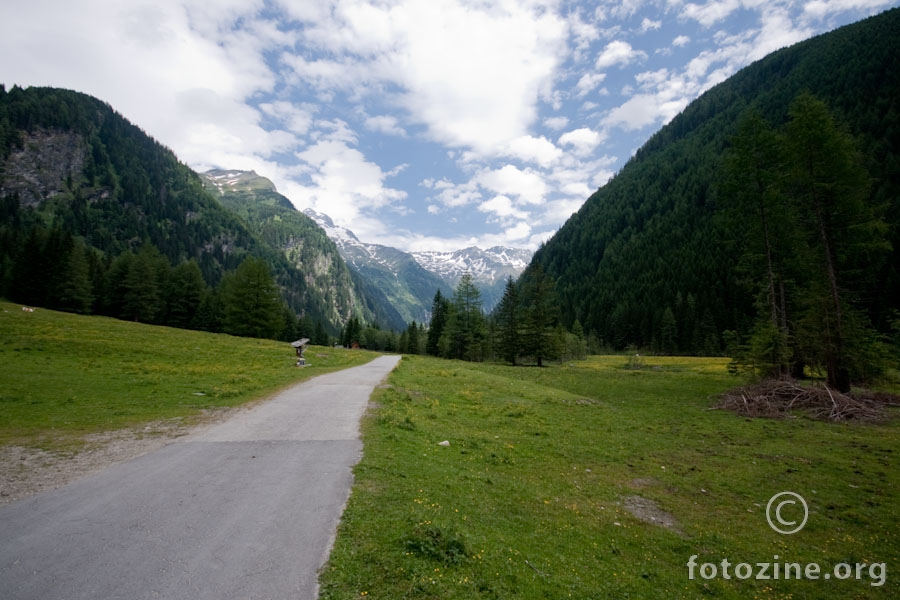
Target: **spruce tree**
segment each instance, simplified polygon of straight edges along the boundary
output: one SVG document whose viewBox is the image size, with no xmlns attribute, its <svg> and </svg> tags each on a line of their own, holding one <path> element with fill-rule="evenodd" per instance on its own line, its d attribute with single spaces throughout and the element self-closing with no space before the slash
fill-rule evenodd
<svg viewBox="0 0 900 600">
<path fill-rule="evenodd" d="M 521 343 L 521 306 L 518 287 L 510 275 L 507 280 L 503 295 L 499 303 L 495 313 L 499 331 L 500 355 L 504 360 L 516 365 Z"/>
<path fill-rule="evenodd" d="M 249 256 L 239 265 L 238 269 L 223 280 L 224 331 L 233 335 L 246 337 L 269 338 L 274 339 L 283 331 L 283 317 L 279 290 L 273 279 L 267 264 L 259 258 Z"/>
<path fill-rule="evenodd" d="M 558 317 L 558 302 L 556 296 L 554 283 L 538 262 L 524 274 L 523 299 L 524 310 L 523 319 L 522 354 L 534 357 L 538 366 L 542 366 L 545 358 L 550 359 L 555 357 L 553 340 L 554 332 L 554 324 Z"/>
<path fill-rule="evenodd" d="M 443 295 L 440 290 L 437 290 L 432 303 L 431 318 L 426 340 L 426 354 L 434 356 L 441 355 L 439 343 L 444 331 L 449 315 L 449 302 Z"/>
<path fill-rule="evenodd" d="M 483 343 L 485 336 L 485 324 L 480 291 L 474 282 L 474 276 L 470 273 L 465 273 L 457 285 L 453 302 L 454 309 L 448 324 L 451 357 L 464 360 L 474 361 L 483 360 Z"/>
</svg>

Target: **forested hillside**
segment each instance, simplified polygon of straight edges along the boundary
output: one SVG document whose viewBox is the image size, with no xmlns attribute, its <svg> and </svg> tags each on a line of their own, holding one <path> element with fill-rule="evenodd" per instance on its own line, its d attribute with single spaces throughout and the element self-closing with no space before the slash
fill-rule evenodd
<svg viewBox="0 0 900 600">
<path fill-rule="evenodd" d="M 328 292 L 310 287 L 316 281 L 290 262 L 284 254 L 256 234 L 239 216 L 227 209 L 204 188 L 201 179 L 170 152 L 101 101 L 78 92 L 49 88 L 0 88 L 0 294 L 18 301 L 82 312 L 94 312 L 149 322 L 217 329 L 225 319 L 220 282 L 252 256 L 260 260 L 276 283 L 275 292 L 285 306 L 285 335 L 291 335 L 291 320 L 303 315 L 309 330 L 317 321 L 322 329 L 337 333 L 349 315 L 338 314 L 324 297 Z M 190 315 L 172 318 L 166 301 L 173 287 L 192 288 Z M 192 280 L 191 286 L 176 285 L 172 274 Z"/>
<path fill-rule="evenodd" d="M 742 255 L 739 242 L 742 232 L 722 217 L 721 207 L 728 202 L 723 160 L 731 148 L 738 124 L 751 108 L 777 131 L 787 126 L 791 104 L 805 92 L 825 104 L 839 130 L 848 132 L 859 152 L 869 180 L 862 183 L 865 203 L 879 217 L 892 250 L 874 252 L 867 258 L 865 271 L 852 274 L 854 305 L 868 315 L 878 332 L 889 333 L 900 308 L 900 75 L 900 10 L 895 10 L 771 54 L 705 93 L 649 140 L 611 181 L 589 198 L 585 204 L 535 256 L 530 268 L 540 265 L 556 280 L 563 321 L 569 328 L 577 320 L 603 344 L 621 349 L 630 344 L 673 353 L 718 353 L 725 350 L 726 330 L 749 333 L 757 316 L 758 287 L 737 269 Z"/>
</svg>

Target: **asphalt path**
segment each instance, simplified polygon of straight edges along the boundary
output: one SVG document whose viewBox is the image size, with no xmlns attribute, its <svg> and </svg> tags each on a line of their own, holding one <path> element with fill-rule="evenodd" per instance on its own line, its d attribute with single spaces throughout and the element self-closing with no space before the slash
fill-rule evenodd
<svg viewBox="0 0 900 600">
<path fill-rule="evenodd" d="M 118 464 L 61 488 L 0 507 L 0 600 L 115 599 L 305 600 L 317 598 L 317 573 L 327 558 L 352 482 L 352 468 L 362 455 L 358 424 L 374 388 L 396 366 L 399 356 L 382 356 L 367 364 L 311 379 L 225 421 L 148 454 Z"/>
</svg>

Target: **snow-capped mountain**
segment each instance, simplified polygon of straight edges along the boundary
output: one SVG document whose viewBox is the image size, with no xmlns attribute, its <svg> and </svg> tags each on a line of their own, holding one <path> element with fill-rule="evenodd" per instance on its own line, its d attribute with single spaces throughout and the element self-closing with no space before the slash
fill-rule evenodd
<svg viewBox="0 0 900 600">
<path fill-rule="evenodd" d="M 412 253 L 413 257 L 426 269 L 439 275 L 446 281 L 454 285 L 467 272 L 471 272 L 477 282 L 493 284 L 499 281 L 505 283 L 508 276 L 517 277 L 527 266 L 533 254 L 531 250 L 516 249 L 498 246 L 483 250 L 477 247 L 472 247 L 450 252 L 440 252 L 432 251 Z"/>
<path fill-rule="evenodd" d="M 450 295 L 464 273 L 471 273 L 482 294 L 483 307 L 486 312 L 492 310 L 501 297 L 508 276 L 517 277 L 527 266 L 533 253 L 529 250 L 495 247 L 485 250 L 475 247 L 449 252 L 430 251 L 409 253 L 390 247 L 362 242 L 348 229 L 337 225 L 326 215 L 308 209 L 303 212 L 318 223 L 335 243 L 345 261 L 370 279 L 375 272 L 388 272 L 395 278 L 402 276 L 415 282 L 413 295 L 420 299 L 425 310 L 429 310 L 435 292 L 439 289 L 445 294 Z M 382 275 L 379 279 L 382 284 L 390 280 Z"/>
<path fill-rule="evenodd" d="M 452 290 L 441 277 L 425 269 L 409 254 L 392 247 L 362 242 L 350 229 L 338 226 L 328 216 L 307 208 L 303 213 L 314 220 L 335 244 L 344 261 L 359 274 L 366 284 L 378 289 L 407 321 L 426 322 L 430 317 L 430 309 L 435 292 L 439 289 L 446 294 Z"/>
</svg>

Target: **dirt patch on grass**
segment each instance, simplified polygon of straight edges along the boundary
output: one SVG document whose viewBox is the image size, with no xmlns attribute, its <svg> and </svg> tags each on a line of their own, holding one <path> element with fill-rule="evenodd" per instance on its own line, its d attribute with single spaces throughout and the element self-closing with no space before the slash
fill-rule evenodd
<svg viewBox="0 0 900 600">
<path fill-rule="evenodd" d="M 158 449 L 179 438 L 224 420 L 238 409 L 218 409 L 204 412 L 200 419 L 186 422 L 181 419 L 171 419 L 150 423 L 140 427 L 88 435 L 83 438 L 77 450 L 61 452 L 50 452 L 37 448 L 12 445 L 0 446 L 0 506 L 31 495 L 61 487 L 72 481 L 101 470 L 110 465 L 128 460 Z"/>
<path fill-rule="evenodd" d="M 652 524 L 669 529 L 681 535 L 683 535 L 678 522 L 673 515 L 661 509 L 655 501 L 636 495 L 632 495 L 624 497 L 621 503 L 623 507 L 636 518 L 644 522 Z"/>
</svg>

